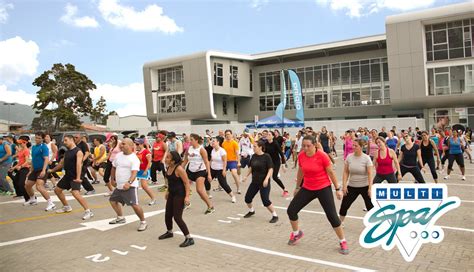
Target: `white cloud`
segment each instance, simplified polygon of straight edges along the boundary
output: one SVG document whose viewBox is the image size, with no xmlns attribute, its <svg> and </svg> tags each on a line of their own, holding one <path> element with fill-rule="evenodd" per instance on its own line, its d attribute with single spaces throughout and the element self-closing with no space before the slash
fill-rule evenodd
<svg viewBox="0 0 474 272">
<path fill-rule="evenodd" d="M 143 83 L 134 83 L 124 86 L 120 86 L 109 84 L 99 84 L 101 83 L 97 84 L 96 83 L 97 89 L 93 91 L 91 91 L 90 95 L 94 102 L 98 101 L 102 95 L 105 98 L 108 110 L 110 111 L 115 110 L 120 116 L 133 115 L 146 115 L 145 96 L 144 91 L 144 87 Z"/>
<path fill-rule="evenodd" d="M 157 31 L 169 34 L 177 32 L 182 32 L 183 28 L 178 26 L 173 19 L 163 14 L 163 8 L 155 4 L 147 6 L 143 11 L 137 11 L 132 7 L 120 5 L 117 0 L 100 0 L 99 9 L 104 19 L 111 24 L 121 28 L 130 29 L 136 31 Z"/>
<path fill-rule="evenodd" d="M 36 94 L 34 94 L 28 93 L 22 90 L 13 91 L 8 89 L 6 85 L 0 85 L 0 100 L 9 103 L 17 103 L 29 105 L 33 105 L 36 99 Z"/>
<path fill-rule="evenodd" d="M 257 10 L 261 10 L 262 7 L 267 5 L 269 2 L 269 0 L 251 0 L 250 7 L 251 7 Z"/>
<path fill-rule="evenodd" d="M 13 4 L 9 3 L 4 3 L 0 2 L 0 24 L 3 24 L 7 22 L 9 16 L 8 13 L 8 9 L 13 9 Z"/>
<path fill-rule="evenodd" d="M 383 9 L 388 9 L 402 11 L 406 11 L 415 9 L 428 7 L 434 4 L 436 0 L 316 0 L 316 3 L 321 6 L 325 7 L 329 6 L 331 10 L 337 11 L 344 10 L 349 17 L 359 17 L 378 12 Z"/>
<path fill-rule="evenodd" d="M 60 19 L 63 22 L 67 24 L 82 28 L 97 28 L 99 25 L 95 18 L 89 16 L 77 17 L 78 7 L 68 3 L 65 8 L 66 12 Z"/>
<path fill-rule="evenodd" d="M 52 42 L 52 46 L 56 48 L 67 47 L 76 45 L 74 43 L 70 41 L 65 39 L 60 39 L 62 40 L 54 41 Z"/>
<path fill-rule="evenodd" d="M 0 83 L 7 84 L 15 84 L 20 80 L 23 75 L 32 76 L 36 73 L 39 63 L 37 58 L 40 51 L 38 45 L 33 41 L 26 41 L 18 36 L 17 37 L 5 40 L 0 42 Z"/>
</svg>

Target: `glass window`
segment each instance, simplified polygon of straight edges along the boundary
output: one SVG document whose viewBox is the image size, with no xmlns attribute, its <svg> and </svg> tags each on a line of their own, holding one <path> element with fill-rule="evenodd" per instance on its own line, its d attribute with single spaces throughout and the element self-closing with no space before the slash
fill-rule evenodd
<svg viewBox="0 0 474 272">
<path fill-rule="evenodd" d="M 347 107 L 351 106 L 351 95 L 350 91 L 344 90 L 342 93 L 342 97 L 341 95 L 342 101 L 342 105 L 343 107 Z"/>
<path fill-rule="evenodd" d="M 324 65 L 322 70 L 323 78 L 323 86 L 328 86 L 329 84 L 329 78 L 328 69 L 328 65 Z"/>
<path fill-rule="evenodd" d="M 371 90 L 371 103 L 374 105 L 382 104 L 381 88 L 379 87 L 372 87 Z"/>
<path fill-rule="evenodd" d="M 428 69 L 428 93 L 429 95 L 433 95 L 435 94 L 434 89 L 435 89 L 434 82 L 434 70 L 432 69 Z"/>
<path fill-rule="evenodd" d="M 249 75 L 249 81 L 250 79 L 249 87 L 250 91 L 253 91 L 253 74 L 251 69 L 250 68 Z"/>
<path fill-rule="evenodd" d="M 266 83 L 265 74 L 263 73 L 261 73 L 259 78 L 260 84 L 260 90 L 261 92 L 265 92 L 266 90 L 265 81 Z"/>
<path fill-rule="evenodd" d="M 273 92 L 274 88 L 273 90 L 273 75 L 271 73 L 267 73 L 266 76 L 266 85 L 265 83 L 266 88 L 266 92 Z"/>
<path fill-rule="evenodd" d="M 323 81 L 322 70 L 319 69 L 314 71 L 314 79 L 315 87 L 322 87 L 323 85 Z"/>
<path fill-rule="evenodd" d="M 265 111 L 265 107 L 266 103 L 265 98 L 264 96 L 261 96 L 259 101 L 260 103 L 260 111 Z"/>
<path fill-rule="evenodd" d="M 281 77 L 279 72 L 275 72 L 273 78 L 274 92 L 281 92 Z"/>
<path fill-rule="evenodd" d="M 340 69 L 339 64 L 334 64 L 332 65 L 331 66 L 331 85 L 341 85 L 340 78 L 341 80 L 340 73 Z"/>
<path fill-rule="evenodd" d="M 381 80 L 381 76 L 380 67 L 379 63 L 374 63 L 376 64 L 371 64 L 371 69 L 370 67 L 371 73 L 371 82 L 380 82 Z"/>
<path fill-rule="evenodd" d="M 455 67 L 450 67 L 450 82 L 451 94 L 455 94 L 464 93 L 465 81 L 465 75 L 464 66 L 453 66 Z"/>
<path fill-rule="evenodd" d="M 305 85 L 304 83 L 305 88 L 309 89 L 310 88 L 314 88 L 313 67 L 306 67 L 305 70 Z"/>
<path fill-rule="evenodd" d="M 370 83 L 370 69 L 369 65 L 361 65 L 361 83 Z"/>
<path fill-rule="evenodd" d="M 350 82 L 350 69 L 347 65 L 347 67 L 341 67 L 341 81 L 342 85 L 348 85 Z"/>
<path fill-rule="evenodd" d="M 219 86 L 223 86 L 223 64 L 219 63 L 214 63 L 214 85 Z"/>
<path fill-rule="evenodd" d="M 227 97 L 223 97 L 222 102 L 223 115 L 227 115 Z"/>
<path fill-rule="evenodd" d="M 361 105 L 370 105 L 371 100 L 370 95 L 370 88 L 362 88 L 360 91 L 360 101 Z"/>
<path fill-rule="evenodd" d="M 360 67 L 358 63 L 358 62 L 356 63 L 351 63 L 351 72 L 350 70 L 351 76 L 351 84 L 360 84 Z"/>
<path fill-rule="evenodd" d="M 230 83 L 230 88 L 238 88 L 238 68 L 239 67 L 230 65 L 230 75 L 229 79 Z"/>
<path fill-rule="evenodd" d="M 388 64 L 389 63 L 384 62 L 386 63 L 383 63 L 383 81 L 388 82 L 389 80 Z"/>
<path fill-rule="evenodd" d="M 341 107 L 341 91 L 339 90 L 335 90 L 337 91 L 332 91 L 331 99 L 332 101 L 332 107 Z"/>
</svg>

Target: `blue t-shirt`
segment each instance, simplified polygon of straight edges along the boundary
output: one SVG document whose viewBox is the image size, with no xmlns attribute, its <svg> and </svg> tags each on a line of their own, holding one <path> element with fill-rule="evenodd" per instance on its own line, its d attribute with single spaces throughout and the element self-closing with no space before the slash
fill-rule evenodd
<svg viewBox="0 0 474 272">
<path fill-rule="evenodd" d="M 46 144 L 42 143 L 43 144 L 32 146 L 32 152 L 31 152 L 33 168 L 35 170 L 42 170 L 44 163 L 45 159 L 44 158 L 49 156 L 49 152 L 48 148 Z"/>
<path fill-rule="evenodd" d="M 433 136 L 432 135 L 431 140 L 433 140 L 433 141 L 438 148 L 439 142 L 439 138 L 437 136 Z"/>
<path fill-rule="evenodd" d="M 386 143 L 389 148 L 393 150 L 396 150 L 397 145 L 398 141 L 396 138 L 391 138 L 390 140 L 390 138 L 386 140 Z"/>
<path fill-rule="evenodd" d="M 450 149 L 449 150 L 449 154 L 454 154 L 452 155 L 458 154 L 462 154 L 461 142 L 462 141 L 458 138 L 455 142 L 454 139 L 450 138 L 449 142 L 450 146 L 449 144 Z"/>
<path fill-rule="evenodd" d="M 6 155 L 6 151 L 5 146 L 9 145 L 11 149 L 11 145 L 9 143 L 5 142 L 3 142 L 0 146 L 0 158 L 2 158 Z M 0 163 L 2 164 L 6 163 L 4 164 L 10 164 L 12 162 L 12 158 L 10 155 L 5 161 L 1 162 Z"/>
</svg>

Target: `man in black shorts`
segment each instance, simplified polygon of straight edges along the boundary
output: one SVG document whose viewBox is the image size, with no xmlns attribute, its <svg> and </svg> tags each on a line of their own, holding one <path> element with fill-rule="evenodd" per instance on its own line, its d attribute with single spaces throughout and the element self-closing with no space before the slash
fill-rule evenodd
<svg viewBox="0 0 474 272">
<path fill-rule="evenodd" d="M 94 188 L 89 181 L 86 176 L 86 172 L 88 171 L 89 158 L 91 154 L 88 145 L 83 140 L 82 142 L 82 138 L 81 134 L 77 134 L 75 135 L 74 136 L 74 140 L 77 147 L 81 150 L 83 154 L 81 175 L 82 183 L 83 188 L 88 192 L 84 193 L 87 195 L 92 194 L 96 193 L 95 192 Z"/>
<path fill-rule="evenodd" d="M 52 173 L 58 171 L 64 167 L 65 174 L 57 184 L 55 189 L 55 193 L 63 204 L 63 208 L 56 211 L 56 213 L 68 213 L 72 211 L 72 209 L 69 205 L 62 190 L 70 190 L 74 198 L 78 201 L 85 211 L 82 219 L 85 220 L 89 219 L 94 216 L 94 215 L 88 207 L 86 200 L 81 196 L 80 192 L 82 180 L 81 177 L 83 153 L 76 145 L 74 141 L 74 137 L 71 135 L 66 135 L 64 138 L 64 144 L 68 149 L 65 153 L 62 159 L 56 167 L 47 172 Z"/>
</svg>

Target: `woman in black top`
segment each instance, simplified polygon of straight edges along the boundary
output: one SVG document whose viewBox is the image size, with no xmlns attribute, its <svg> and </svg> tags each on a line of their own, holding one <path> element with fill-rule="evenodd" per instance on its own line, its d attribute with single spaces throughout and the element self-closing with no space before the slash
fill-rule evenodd
<svg viewBox="0 0 474 272">
<path fill-rule="evenodd" d="M 185 247 L 194 245 L 194 241 L 191 237 L 187 226 L 182 218 L 183 211 L 185 205 L 189 205 L 190 201 L 189 197 L 190 191 L 190 184 L 186 172 L 182 166 L 180 165 L 182 161 L 181 157 L 177 151 L 170 151 L 165 158 L 165 162 L 168 167 L 166 173 L 166 177 L 168 181 L 168 190 L 165 196 L 166 201 L 165 220 L 167 232 L 160 236 L 159 235 L 159 240 L 161 240 L 173 237 L 172 227 L 173 227 L 172 218 L 176 222 L 186 238 L 184 242 L 180 244 L 180 247 Z"/>
<path fill-rule="evenodd" d="M 281 187 L 283 191 L 283 195 L 281 196 L 285 197 L 289 195 L 287 190 L 286 190 L 284 185 L 280 178 L 278 176 L 280 167 L 282 163 L 286 165 L 286 160 L 282 150 L 282 148 L 274 138 L 276 134 L 272 131 L 269 132 L 267 138 L 266 136 L 267 141 L 265 144 L 265 153 L 269 154 L 272 160 L 273 164 L 273 172 L 272 177 L 275 182 Z"/>
<path fill-rule="evenodd" d="M 416 183 L 425 183 L 424 179 L 421 173 L 420 169 L 423 168 L 423 162 L 420 149 L 418 145 L 413 143 L 412 138 L 407 135 L 404 136 L 405 144 L 401 148 L 399 157 L 400 167 L 402 177 L 408 172 L 412 174 L 416 181 Z"/>
<path fill-rule="evenodd" d="M 263 152 L 266 145 L 262 139 L 253 144 L 254 154 L 251 159 L 248 173 L 242 182 L 245 182 L 252 173 L 252 181 L 248 188 L 245 198 L 249 211 L 243 218 L 248 218 L 254 215 L 255 211 L 252 204 L 252 201 L 256 194 L 260 191 L 260 195 L 264 206 L 272 213 L 272 218 L 269 223 L 275 223 L 278 221 L 278 217 L 269 198 L 270 190 L 270 178 L 273 172 L 273 165 L 272 160 L 269 154 Z"/>
<path fill-rule="evenodd" d="M 422 156 L 423 166 L 422 170 L 424 171 L 424 164 L 428 164 L 429 167 L 435 183 L 438 183 L 438 175 L 436 171 L 434 156 L 435 155 L 437 160 L 436 161 L 438 168 L 440 164 L 440 157 L 435 143 L 429 137 L 428 131 L 424 131 L 420 134 L 422 135 L 422 140 L 420 144 L 421 154 Z"/>
</svg>

